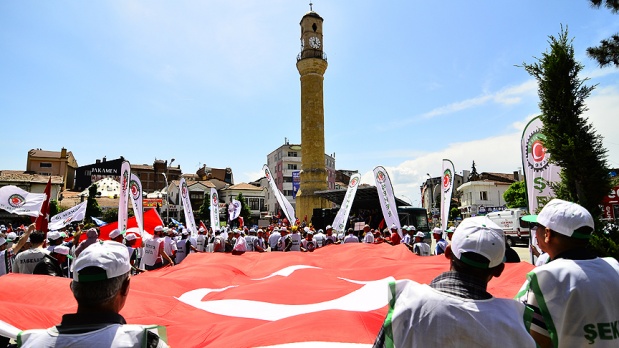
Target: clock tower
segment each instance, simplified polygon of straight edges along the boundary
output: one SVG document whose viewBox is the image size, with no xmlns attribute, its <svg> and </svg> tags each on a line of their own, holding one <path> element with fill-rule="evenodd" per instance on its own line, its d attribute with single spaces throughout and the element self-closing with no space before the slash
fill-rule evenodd
<svg viewBox="0 0 619 348">
<path fill-rule="evenodd" d="M 328 66 L 326 56 L 323 50 L 323 33 L 322 28 L 323 18 L 313 11 L 310 4 L 310 11 L 303 16 L 300 23 L 301 31 L 301 51 L 297 57 L 296 66 L 300 74 L 301 90 L 301 135 L 302 171 L 300 175 L 300 188 L 296 197 L 296 215 L 302 222 L 306 215 L 309 223 L 315 208 L 326 208 L 332 206 L 327 200 L 314 194 L 314 192 L 328 189 L 327 180 L 328 173 L 326 169 L 325 158 L 323 88 L 324 74 Z"/>
</svg>

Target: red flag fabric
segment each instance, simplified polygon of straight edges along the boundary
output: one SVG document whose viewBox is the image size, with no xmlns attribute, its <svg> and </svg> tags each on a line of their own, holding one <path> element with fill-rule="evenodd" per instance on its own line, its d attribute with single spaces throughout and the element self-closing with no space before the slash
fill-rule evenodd
<svg viewBox="0 0 619 348">
<path fill-rule="evenodd" d="M 144 212 L 143 216 L 144 220 L 144 231 L 145 231 L 152 235 L 153 231 L 156 226 L 163 225 L 163 221 L 154 207 Z M 99 239 L 109 240 L 109 233 L 114 230 L 118 228 L 118 222 L 112 222 L 99 227 Z M 128 219 L 127 225 L 128 229 L 133 228 L 137 228 L 138 226 L 136 218 L 133 217 Z"/>
<path fill-rule="evenodd" d="M 50 205 L 49 205 L 51 197 L 51 175 L 44 191 L 46 198 L 41 207 L 40 215 L 36 219 L 36 230 L 42 231 L 47 234 L 48 228 L 48 224 L 50 216 Z"/>
<path fill-rule="evenodd" d="M 179 265 L 133 276 L 127 302 L 121 313 L 129 323 L 166 325 L 169 344 L 174 347 L 251 347 L 281 345 L 302 342 L 309 346 L 343 343 L 371 346 L 382 324 L 388 309 L 388 285 L 391 280 L 412 279 L 421 283 L 428 283 L 440 273 L 449 270 L 449 261 L 442 256 L 422 257 L 413 254 L 403 245 L 353 243 L 320 248 L 312 253 L 290 252 L 256 253 L 248 252 L 241 255 L 218 253 L 192 253 Z M 76 304 L 69 289 L 70 279 L 36 275 L 10 274 L 0 277 L 0 292 L 7 295 L 0 298 L 0 332 L 15 334 L 17 329 L 44 328 L 60 323 L 62 314 L 75 312 Z M 512 298 L 518 291 L 533 266 L 527 263 L 507 264 L 503 275 L 489 282 L 488 291 L 498 297 Z M 36 289 L 46 288 L 44 293 Z"/>
<path fill-rule="evenodd" d="M 244 226 L 244 218 L 240 216 L 238 218 L 239 226 L 240 228 Z"/>
<path fill-rule="evenodd" d="M 202 220 L 200 220 L 199 228 L 203 228 L 205 231 L 208 230 L 208 229 Z"/>
</svg>

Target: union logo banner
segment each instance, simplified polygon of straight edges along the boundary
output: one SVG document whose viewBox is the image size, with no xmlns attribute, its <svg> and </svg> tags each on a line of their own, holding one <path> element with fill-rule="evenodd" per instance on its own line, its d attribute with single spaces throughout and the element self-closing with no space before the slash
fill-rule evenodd
<svg viewBox="0 0 619 348">
<path fill-rule="evenodd" d="M 179 265 L 132 276 L 130 290 L 126 304 L 120 313 L 131 324 L 158 324 L 166 327 L 169 345 L 173 347 L 243 347 L 288 346 L 327 347 L 341 346 L 370 347 L 379 331 L 388 310 L 389 281 L 403 279 L 411 279 L 421 283 L 428 283 L 439 274 L 449 269 L 449 261 L 442 256 L 420 257 L 412 253 L 403 245 L 352 243 L 318 248 L 313 253 L 289 252 L 246 253 L 237 256 L 223 253 L 203 253 L 191 254 Z M 62 314 L 76 312 L 76 303 L 69 289 L 70 279 L 36 275 L 11 274 L 0 277 L 0 292 L 5 295 L 0 298 L 0 334 L 14 337 L 20 329 L 46 328 L 60 323 Z M 488 291 L 498 297 L 513 298 L 533 266 L 527 263 L 507 264 L 502 276 L 490 281 Z"/>
</svg>

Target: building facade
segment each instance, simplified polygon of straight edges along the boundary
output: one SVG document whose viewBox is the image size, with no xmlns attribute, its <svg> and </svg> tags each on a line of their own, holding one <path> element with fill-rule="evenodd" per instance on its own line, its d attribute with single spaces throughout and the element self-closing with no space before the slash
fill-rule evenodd
<svg viewBox="0 0 619 348">
<path fill-rule="evenodd" d="M 267 165 L 272 174 L 278 188 L 293 206 L 297 212 L 297 217 L 303 218 L 303 215 L 299 215 L 299 210 L 296 209 L 297 205 L 297 192 L 302 186 L 300 179 L 300 174 L 303 169 L 302 154 L 302 146 L 297 144 L 291 144 L 286 140 L 284 144 L 272 152 L 267 157 Z M 335 189 L 336 178 L 335 161 L 334 155 L 323 154 L 323 165 L 325 169 L 324 184 L 328 189 Z M 266 182 L 262 186 L 267 187 L 265 209 L 272 215 L 276 215 L 280 208 L 275 196 Z M 311 216 L 311 211 L 308 217 L 308 220 Z M 327 207 L 331 207 L 330 202 Z"/>
<path fill-rule="evenodd" d="M 428 213 L 435 217 L 440 216 L 441 196 L 441 183 L 442 177 L 429 177 L 420 188 L 421 192 L 421 206 L 426 209 Z M 459 194 L 457 190 L 462 185 L 467 182 L 470 171 L 464 170 L 463 175 L 455 174 L 452 193 L 452 201 L 458 198 Z"/>
<path fill-rule="evenodd" d="M 469 181 L 458 187 L 457 191 L 461 193 L 460 207 L 459 208 L 463 218 L 480 215 L 484 215 L 491 212 L 504 210 L 507 208 L 503 195 L 510 185 L 516 181 L 520 180 L 520 176 L 518 172 L 511 174 L 482 172 L 479 176 L 479 180 Z"/>
<path fill-rule="evenodd" d="M 73 189 L 76 172 L 78 165 L 71 151 L 67 151 L 67 148 L 62 148 L 61 151 L 50 151 L 39 149 L 31 149 L 28 153 L 26 171 L 35 174 L 46 176 L 60 176 L 63 181 L 63 189 Z"/>
</svg>

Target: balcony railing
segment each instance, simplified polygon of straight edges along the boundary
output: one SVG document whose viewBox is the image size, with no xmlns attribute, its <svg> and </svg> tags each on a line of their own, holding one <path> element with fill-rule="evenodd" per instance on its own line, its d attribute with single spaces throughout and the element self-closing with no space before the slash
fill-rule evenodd
<svg viewBox="0 0 619 348">
<path fill-rule="evenodd" d="M 297 61 L 308 58 L 318 58 L 327 61 L 327 57 L 326 53 L 321 50 L 311 49 L 306 49 L 299 53 L 297 57 Z"/>
</svg>

